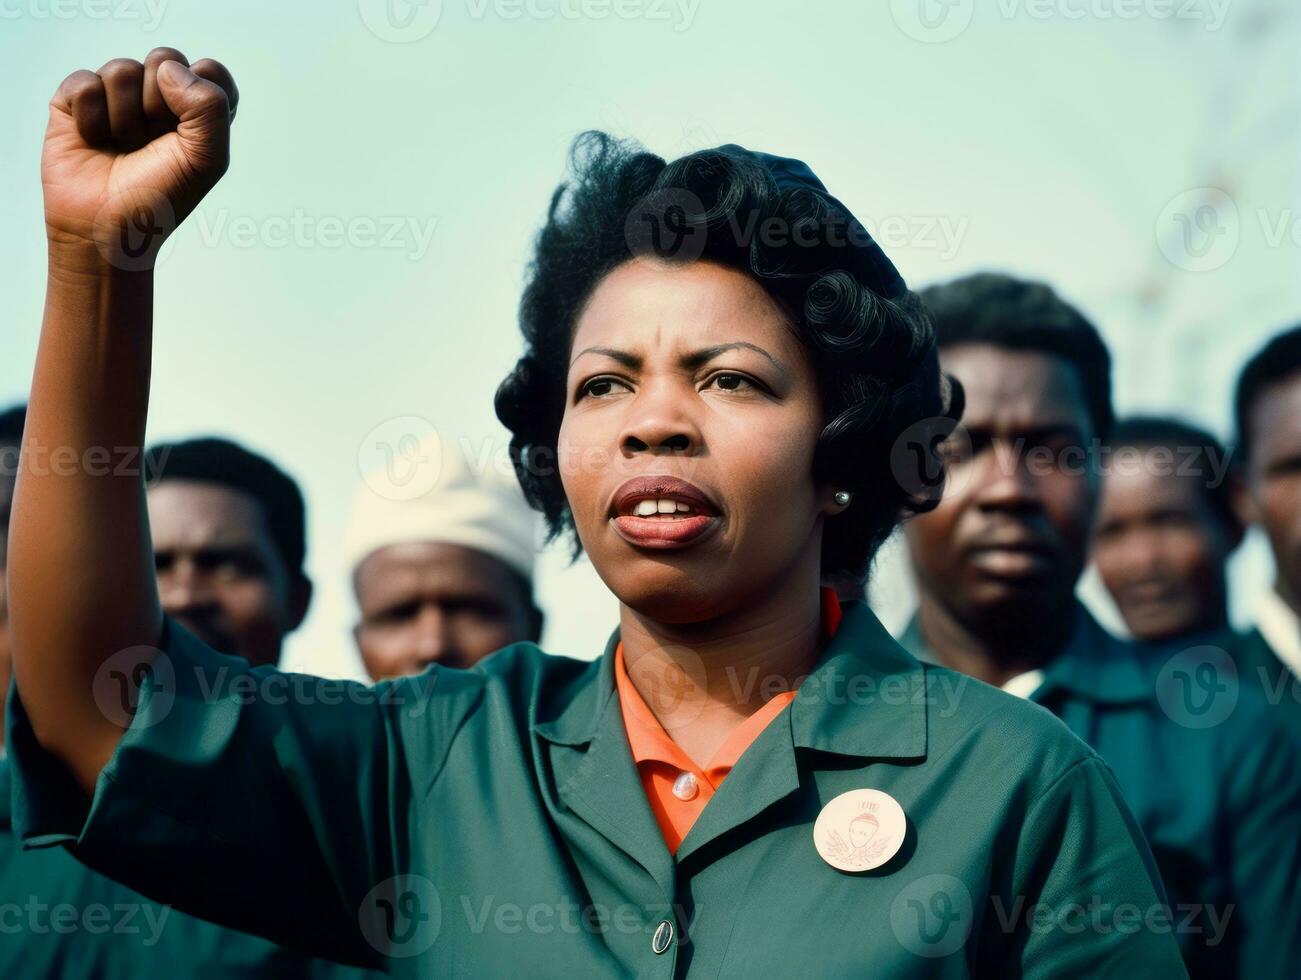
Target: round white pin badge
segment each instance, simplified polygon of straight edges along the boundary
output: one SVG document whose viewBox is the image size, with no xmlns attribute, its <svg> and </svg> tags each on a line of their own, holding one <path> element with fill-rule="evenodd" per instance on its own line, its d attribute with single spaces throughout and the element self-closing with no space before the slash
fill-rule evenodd
<svg viewBox="0 0 1301 980">
<path fill-rule="evenodd" d="M 908 820 L 898 802 L 888 794 L 874 789 L 859 789 L 840 794 L 823 807 L 813 827 L 814 842 L 820 856 L 831 866 L 846 872 L 860 872 L 875 869 L 885 864 L 897 854 L 904 840 Z"/>
</svg>

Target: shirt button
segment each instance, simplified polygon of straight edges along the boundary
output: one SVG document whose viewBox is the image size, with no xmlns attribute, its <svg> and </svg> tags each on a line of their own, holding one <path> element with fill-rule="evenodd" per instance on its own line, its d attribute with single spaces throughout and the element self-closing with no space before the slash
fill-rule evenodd
<svg viewBox="0 0 1301 980">
<path fill-rule="evenodd" d="M 689 801 L 696 797 L 698 790 L 698 782 L 694 774 L 687 772 L 683 772 L 676 779 L 671 790 L 675 797 L 683 801 Z"/>
<path fill-rule="evenodd" d="M 663 954 L 669 947 L 672 941 L 673 935 L 673 924 L 668 920 L 663 920 L 658 926 L 652 938 L 652 949 L 655 954 Z"/>
</svg>

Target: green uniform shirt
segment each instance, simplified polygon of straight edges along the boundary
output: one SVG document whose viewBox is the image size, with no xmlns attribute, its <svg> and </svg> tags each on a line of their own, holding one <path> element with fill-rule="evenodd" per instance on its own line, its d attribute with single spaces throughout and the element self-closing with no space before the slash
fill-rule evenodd
<svg viewBox="0 0 1301 980">
<path fill-rule="evenodd" d="M 837 634 L 794 700 L 745 752 L 673 857 L 660 836 L 632 761 L 612 677 L 614 634 L 603 657 L 591 663 L 547 655 L 530 643 L 508 647 L 469 671 L 441 669 L 371 687 L 256 668 L 217 653 L 168 620 L 161 655 L 146 676 L 133 724 L 101 775 L 89 805 L 55 759 L 39 749 L 16 693 L 9 708 L 16 825 L 29 847 L 70 843 L 82 859 L 152 897 L 313 952 L 386 967 L 396 977 L 619 977 L 1184 976 L 1151 856 L 1105 764 L 1048 712 L 951 672 L 920 664 L 899 647 L 864 604 L 850 603 Z M 907 814 L 907 839 L 890 863 L 861 875 L 839 872 L 819 857 L 812 822 L 833 797 L 862 787 L 889 793 Z"/>
<path fill-rule="evenodd" d="M 334 980 L 365 977 L 366 972 L 309 958 L 252 935 L 235 932 L 195 918 L 150 900 L 85 867 L 60 847 L 24 851 L 12 828 L 10 806 L 10 772 L 7 760 L 0 757 L 0 977 L 51 980 L 238 980 L 242 978 Z"/>
<path fill-rule="evenodd" d="M 1223 648 L 1190 642 L 1166 649 L 1142 649 L 1112 637 L 1078 604 L 1078 624 L 1066 649 L 1044 669 L 1043 682 L 1030 698 L 1058 716 L 1108 763 L 1149 842 L 1171 901 L 1173 917 L 1191 976 L 1272 980 L 1296 977 L 1301 956 L 1301 756 L 1255 689 L 1233 680 Z M 914 618 L 900 641 L 920 659 L 934 660 Z"/>
<path fill-rule="evenodd" d="M 1230 634 L 1223 641 L 1234 660 L 1241 680 L 1261 690 L 1267 702 L 1274 710 L 1281 724 L 1296 740 L 1301 740 L 1301 680 L 1281 661 L 1258 628 L 1244 634 Z"/>
</svg>

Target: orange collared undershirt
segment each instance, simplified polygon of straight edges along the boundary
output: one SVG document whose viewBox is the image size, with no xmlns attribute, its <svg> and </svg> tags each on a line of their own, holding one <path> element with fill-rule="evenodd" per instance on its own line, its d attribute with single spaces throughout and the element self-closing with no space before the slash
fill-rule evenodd
<svg viewBox="0 0 1301 980">
<path fill-rule="evenodd" d="M 615 650 L 615 678 L 625 730 L 642 785 L 653 814 L 671 853 L 675 853 L 698 817 L 742 755 L 758 736 L 796 696 L 796 691 L 781 692 L 732 731 L 703 770 L 672 740 L 638 692 L 626 672 L 621 642 Z M 842 614 L 835 590 L 824 586 L 820 594 L 822 622 L 822 642 L 824 646 L 836 632 Z M 695 777 L 695 794 L 684 800 L 674 793 L 675 782 L 687 772 Z"/>
</svg>

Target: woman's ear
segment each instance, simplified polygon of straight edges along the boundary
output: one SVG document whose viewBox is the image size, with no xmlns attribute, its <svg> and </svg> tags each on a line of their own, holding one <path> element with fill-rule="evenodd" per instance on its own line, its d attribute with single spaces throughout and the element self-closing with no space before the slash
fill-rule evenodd
<svg viewBox="0 0 1301 980">
<path fill-rule="evenodd" d="M 843 488 L 830 485 L 826 485 L 819 488 L 819 498 L 820 510 L 828 516 L 836 516 L 847 510 L 852 504 L 853 496 L 851 492 Z"/>
</svg>

